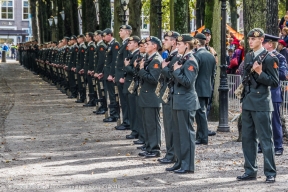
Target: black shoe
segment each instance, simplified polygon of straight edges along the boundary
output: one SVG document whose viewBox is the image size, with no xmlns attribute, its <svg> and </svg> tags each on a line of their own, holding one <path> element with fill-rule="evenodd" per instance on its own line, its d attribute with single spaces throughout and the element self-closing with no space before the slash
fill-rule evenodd
<svg viewBox="0 0 288 192">
<path fill-rule="evenodd" d="M 130 126 L 128 125 L 119 125 L 121 126 L 116 126 L 115 129 L 118 130 L 129 130 L 130 128 Z"/>
<path fill-rule="evenodd" d="M 164 169 L 167 171 L 174 171 L 179 169 L 181 167 L 177 165 L 175 165 L 172 167 Z"/>
<path fill-rule="evenodd" d="M 105 114 L 107 110 L 103 109 L 98 109 L 98 111 L 95 111 L 96 115 L 100 115 Z"/>
<path fill-rule="evenodd" d="M 216 134 L 216 132 L 214 131 L 208 130 L 208 136 L 215 136 Z"/>
<path fill-rule="evenodd" d="M 152 153 L 147 152 L 145 156 L 147 158 L 149 158 L 160 157 L 160 153 L 158 152 L 150 152 Z"/>
<path fill-rule="evenodd" d="M 141 149 L 147 147 L 144 145 L 140 146 L 138 146 L 137 149 Z"/>
<path fill-rule="evenodd" d="M 256 152 L 261 153 L 262 153 L 262 149 L 258 147 L 258 151 Z"/>
<path fill-rule="evenodd" d="M 126 139 L 137 139 L 139 137 L 136 135 L 126 135 Z"/>
<path fill-rule="evenodd" d="M 88 103 L 83 105 L 83 107 L 92 107 L 96 106 L 96 104 L 92 102 L 88 102 Z"/>
<path fill-rule="evenodd" d="M 236 180 L 237 179 L 239 181 L 243 181 L 256 180 L 257 179 L 256 176 L 251 176 L 245 173 L 241 176 L 237 176 Z"/>
<path fill-rule="evenodd" d="M 146 147 L 142 147 L 141 150 L 143 151 L 147 151 Z"/>
<path fill-rule="evenodd" d="M 273 176 L 267 176 L 266 179 L 265 183 L 274 183 L 275 181 L 275 177 Z"/>
<path fill-rule="evenodd" d="M 132 142 L 136 145 L 140 145 L 144 144 L 144 141 L 138 140 Z"/>
<path fill-rule="evenodd" d="M 283 150 L 275 150 L 275 154 L 276 156 L 280 156 L 283 155 Z"/>
<path fill-rule="evenodd" d="M 194 171 L 186 170 L 184 170 L 180 168 L 181 169 L 175 170 L 174 169 L 174 173 L 183 174 L 190 173 L 194 173 Z"/>
<path fill-rule="evenodd" d="M 147 152 L 145 150 L 144 152 L 140 152 L 138 155 L 143 157 L 146 156 Z"/>
<path fill-rule="evenodd" d="M 203 142 L 200 140 L 196 140 L 195 144 L 198 145 L 203 145 L 201 144 L 205 145 L 208 145 L 208 142 Z"/>
<path fill-rule="evenodd" d="M 166 164 L 175 163 L 175 161 L 168 159 L 164 158 L 162 159 L 158 159 L 159 162 L 163 164 Z"/>
<path fill-rule="evenodd" d="M 79 99 L 81 100 L 76 100 L 75 103 L 84 103 L 84 100 L 83 100 Z"/>
<path fill-rule="evenodd" d="M 117 122 L 117 118 L 115 117 L 110 117 L 103 119 L 103 122 Z"/>
</svg>

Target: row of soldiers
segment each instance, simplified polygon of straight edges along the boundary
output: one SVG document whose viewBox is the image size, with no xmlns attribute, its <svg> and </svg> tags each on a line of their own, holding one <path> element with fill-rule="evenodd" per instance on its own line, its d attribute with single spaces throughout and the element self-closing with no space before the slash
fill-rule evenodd
<svg viewBox="0 0 288 192">
<path fill-rule="evenodd" d="M 120 37 L 123 41 L 121 45 L 113 36 L 113 31 L 108 28 L 102 31 L 98 30 L 94 33 L 89 32 L 84 35 L 65 37 L 59 42 L 51 42 L 34 49 L 36 65 L 30 63 L 34 56 L 30 55 L 29 46 L 25 45 L 20 48 L 21 56 L 20 63 L 54 84 L 71 98 L 77 98 L 76 103 L 86 103 L 82 106 L 88 107 L 97 106 L 94 113 L 98 115 L 106 114 L 102 122 L 118 122 L 115 130 L 131 130 L 130 134 L 126 135 L 126 139 L 139 139 L 133 141 L 143 151 L 138 154 L 147 158 L 162 156 L 160 150 L 161 142 L 160 110 L 162 106 L 166 146 L 166 155 L 158 160 L 162 164 L 175 163 L 172 167 L 165 169 L 177 173 L 188 173 L 194 171 L 195 144 L 208 144 L 207 106 L 211 97 L 216 66 L 217 53 L 211 54 L 212 48 L 207 47 L 207 39 L 211 37 L 210 30 L 206 29 L 194 37 L 189 34 L 180 34 L 174 31 L 169 31 L 164 34 L 163 42 L 153 35 L 141 40 L 138 36 L 130 36 L 133 28 L 129 25 L 122 25 L 119 30 Z M 169 52 L 168 58 L 163 59 L 160 53 L 163 49 Z M 197 134 L 192 125 L 195 118 L 197 125 Z M 88 102 L 86 102 L 86 90 L 88 90 Z M 122 123 L 120 123 L 120 112 L 122 117 Z M 216 134 L 210 131 L 211 136 Z"/>
</svg>

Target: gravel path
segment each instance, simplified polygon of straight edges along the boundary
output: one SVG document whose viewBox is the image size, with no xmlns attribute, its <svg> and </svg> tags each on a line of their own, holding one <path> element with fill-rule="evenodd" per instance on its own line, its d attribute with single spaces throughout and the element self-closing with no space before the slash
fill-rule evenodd
<svg viewBox="0 0 288 192">
<path fill-rule="evenodd" d="M 257 181 L 243 182 L 236 182 L 236 176 L 243 173 L 243 156 L 240 143 L 236 142 L 238 135 L 235 123 L 231 123 L 231 133 L 218 133 L 213 137 L 209 137 L 209 146 L 196 146 L 196 170 L 194 174 L 178 175 L 164 170 L 171 165 L 160 165 L 156 159 L 147 159 L 136 156 L 139 152 L 130 140 L 123 139 L 130 131 L 117 131 L 113 128 L 115 124 L 102 123 L 103 116 L 92 115 L 92 108 L 85 108 L 69 99 L 53 86 L 45 82 L 40 78 L 16 63 L 0 63 L 0 131 L 1 135 L 0 142 L 0 191 L 22 192 L 47 191 L 52 192 L 89 191 L 120 191 L 124 192 L 135 191 L 218 191 L 288 191 L 288 156 L 286 150 L 283 156 L 276 158 L 278 173 L 276 184 L 264 184 L 265 177 L 263 171 L 263 155 L 258 156 L 259 168 Z M 216 130 L 217 122 L 208 124 L 212 130 Z M 284 145 L 287 149 L 287 140 Z M 163 143 L 162 149 L 166 148 Z"/>
</svg>

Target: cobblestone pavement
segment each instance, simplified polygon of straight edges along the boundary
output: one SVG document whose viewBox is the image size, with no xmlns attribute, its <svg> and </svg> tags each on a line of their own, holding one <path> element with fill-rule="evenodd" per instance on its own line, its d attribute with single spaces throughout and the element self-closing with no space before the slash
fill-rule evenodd
<svg viewBox="0 0 288 192">
<path fill-rule="evenodd" d="M 264 184 L 265 177 L 263 171 L 263 154 L 258 155 L 259 168 L 257 181 L 239 182 L 235 179 L 237 175 L 243 174 L 243 156 L 240 143 L 235 141 L 238 135 L 235 123 L 231 123 L 231 133 L 219 133 L 215 136 L 209 138 L 209 146 L 196 146 L 196 170 L 194 174 L 178 175 L 164 170 L 171 165 L 160 165 L 156 159 L 147 159 L 136 156 L 140 151 L 133 145 L 131 140 L 126 140 L 125 136 L 130 131 L 117 131 L 113 128 L 115 124 L 102 123 L 103 116 L 92 115 L 92 108 L 85 108 L 65 96 L 56 88 L 16 63 L 0 63 L 0 134 L 0 191 L 19 191 L 23 192 L 46 191 L 52 192 L 87 191 L 126 191 L 213 191 L 288 191 L 288 156 L 286 150 L 283 156 L 276 158 L 278 173 L 275 184 Z M 216 130 L 217 122 L 213 122 L 208 124 L 211 130 Z M 162 149 L 164 154 L 165 145 L 163 141 Z M 287 141 L 285 141 L 284 147 L 287 148 Z"/>
</svg>

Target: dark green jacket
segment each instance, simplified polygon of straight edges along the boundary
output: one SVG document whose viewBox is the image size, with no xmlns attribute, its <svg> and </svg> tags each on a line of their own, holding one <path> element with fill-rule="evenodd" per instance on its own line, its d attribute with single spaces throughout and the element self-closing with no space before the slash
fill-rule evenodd
<svg viewBox="0 0 288 192">
<path fill-rule="evenodd" d="M 259 76 L 257 73 L 253 72 L 250 77 L 255 79 L 258 84 L 259 85 L 255 88 L 250 85 L 244 85 L 244 97 L 242 100 L 242 109 L 246 110 L 255 111 L 273 111 L 273 105 L 272 103 L 270 87 L 277 87 L 279 81 L 278 60 L 276 56 L 269 53 L 268 54 L 262 64 L 262 72 Z M 261 56 L 265 50 L 254 59 L 253 56 L 253 51 L 246 54 L 244 62 L 244 69 L 247 69 L 248 65 L 252 64 L 256 61 L 257 57 Z M 249 74 L 248 70 L 244 70 L 244 77 Z"/>
<path fill-rule="evenodd" d="M 120 78 L 124 78 L 124 67 L 125 67 L 124 63 L 124 59 L 128 57 L 129 53 L 128 49 L 127 51 L 128 40 L 125 40 L 125 42 L 123 42 L 123 44 L 120 48 L 118 52 L 117 58 L 116 58 L 115 75 L 115 82 L 118 82 Z"/>
<path fill-rule="evenodd" d="M 146 63 L 144 68 L 139 71 L 139 75 L 141 79 L 141 86 L 139 98 L 139 106 L 142 107 L 160 107 L 160 103 L 158 98 L 155 92 L 157 86 L 161 71 L 161 64 L 163 60 L 160 54 L 158 52 L 155 54 L 144 63 Z"/>
<path fill-rule="evenodd" d="M 94 42 L 90 42 L 92 43 L 88 44 L 86 52 L 86 58 L 85 60 L 84 67 L 85 72 L 86 74 L 88 70 L 93 71 L 94 69 L 95 59 L 94 55 L 95 57 L 96 46 Z"/>
<path fill-rule="evenodd" d="M 103 73 L 103 68 L 105 63 L 106 51 L 107 47 L 106 44 L 102 41 L 99 43 L 97 43 L 95 59 L 95 67 L 94 72 L 97 73 Z"/>
<path fill-rule="evenodd" d="M 78 73 L 81 69 L 84 69 L 85 55 L 86 50 L 87 48 L 85 44 L 86 43 L 81 43 L 83 44 L 79 45 L 78 54 L 76 65 L 76 69 Z"/>
<path fill-rule="evenodd" d="M 118 41 L 117 43 L 116 39 L 113 39 L 107 46 L 105 62 L 104 67 L 104 79 L 108 79 L 106 78 L 110 75 L 114 77 L 115 77 L 115 66 L 118 53 L 120 47 Z"/>
<path fill-rule="evenodd" d="M 71 46 L 69 56 L 70 54 L 70 58 L 68 64 L 68 70 L 71 70 L 72 67 L 76 67 L 76 62 L 78 54 L 78 46 L 79 45 L 75 44 Z"/>
</svg>

